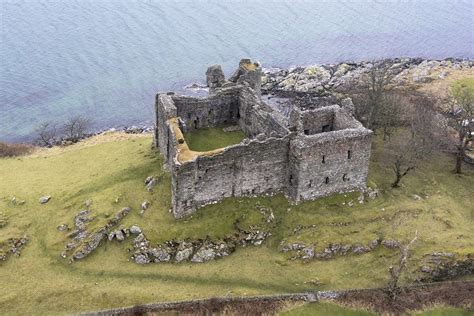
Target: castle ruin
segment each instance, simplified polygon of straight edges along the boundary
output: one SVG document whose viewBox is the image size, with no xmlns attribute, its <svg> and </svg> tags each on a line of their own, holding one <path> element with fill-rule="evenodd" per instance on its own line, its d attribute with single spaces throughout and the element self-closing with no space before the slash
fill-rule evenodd
<svg viewBox="0 0 474 316">
<path fill-rule="evenodd" d="M 304 110 L 294 106 L 287 117 L 262 99 L 260 90 L 262 72 L 259 64 L 243 58 L 236 73 L 226 80 L 220 66 L 210 66 L 206 73 L 209 95 L 205 97 L 180 96 L 173 93 L 159 93 L 156 97 L 156 117 L 155 144 L 163 155 L 172 179 L 172 212 L 177 219 L 193 213 L 201 206 L 229 197 L 249 196 L 282 193 L 295 203 L 332 194 L 365 189 L 371 148 L 371 132 L 355 119 L 351 102 Z M 223 124 L 235 124 L 245 133 L 246 138 L 238 144 L 206 152 L 191 151 L 183 136 L 197 129 L 218 126 Z"/>
</svg>

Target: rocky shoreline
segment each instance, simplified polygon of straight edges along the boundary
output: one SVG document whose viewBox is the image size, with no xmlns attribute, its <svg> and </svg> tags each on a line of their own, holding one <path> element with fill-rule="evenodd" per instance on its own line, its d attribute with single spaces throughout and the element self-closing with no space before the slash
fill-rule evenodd
<svg viewBox="0 0 474 316">
<path fill-rule="evenodd" d="M 447 79 L 454 71 L 473 71 L 474 76 L 474 60 L 468 59 L 447 58 L 442 60 L 418 58 L 396 58 L 380 60 L 355 62 L 344 62 L 332 64 L 317 64 L 287 68 L 263 68 L 262 91 L 267 102 L 272 103 L 271 96 L 290 97 L 296 97 L 296 102 L 301 98 L 317 97 L 320 104 L 331 104 L 352 90 L 360 88 L 363 76 L 367 75 L 374 66 L 384 64 L 388 67 L 392 86 L 399 88 L 409 88 L 432 82 Z M 63 137 L 58 137 L 52 140 L 52 146 L 67 146 L 79 141 L 95 136 L 112 132 L 121 132 L 129 134 L 139 134 L 152 133 L 155 125 L 146 123 L 140 125 L 104 127 L 83 135 L 79 139 L 73 140 Z M 208 94 L 208 87 L 201 83 L 190 83 L 182 88 L 183 95 L 202 96 Z M 275 104 L 278 106 L 286 108 L 286 105 Z"/>
<path fill-rule="evenodd" d="M 446 79 L 453 71 L 462 70 L 472 70 L 474 64 L 474 60 L 448 58 L 441 60 L 437 60 L 418 58 L 397 58 L 383 60 L 356 62 L 358 63 L 319 64 L 295 67 L 287 69 L 279 68 L 272 68 L 264 69 L 264 76 L 262 79 L 262 90 L 268 93 L 288 92 L 303 93 L 311 93 L 319 95 L 327 95 L 333 92 L 345 92 L 359 87 L 362 77 L 369 72 L 374 66 L 382 64 L 386 66 L 391 77 L 391 84 L 397 87 L 406 87 Z"/>
</svg>

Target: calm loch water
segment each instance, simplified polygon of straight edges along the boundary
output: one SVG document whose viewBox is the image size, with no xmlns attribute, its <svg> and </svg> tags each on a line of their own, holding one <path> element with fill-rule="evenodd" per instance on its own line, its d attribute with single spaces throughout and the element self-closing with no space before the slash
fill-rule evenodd
<svg viewBox="0 0 474 316">
<path fill-rule="evenodd" d="M 97 127 L 152 123 L 154 93 L 160 90 L 180 89 L 189 82 L 202 81 L 207 66 L 216 63 L 222 64 L 226 72 L 230 73 L 242 57 L 250 57 L 261 61 L 265 67 L 371 59 L 387 57 L 416 56 L 435 58 L 454 57 L 474 57 L 473 41 L 473 1 L 330 1 L 227 1 L 162 1 L 117 1 L 113 0 L 65 1 L 12 1 L 0 0 L 1 41 L 0 46 L 0 140 L 17 141 L 28 139 L 36 125 L 47 120 L 59 122 L 74 114 L 84 114 L 92 118 Z"/>
</svg>

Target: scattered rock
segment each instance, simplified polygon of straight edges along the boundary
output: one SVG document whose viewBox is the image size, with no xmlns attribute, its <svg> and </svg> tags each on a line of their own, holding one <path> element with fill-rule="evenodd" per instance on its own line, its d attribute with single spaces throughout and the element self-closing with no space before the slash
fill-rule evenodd
<svg viewBox="0 0 474 316">
<path fill-rule="evenodd" d="M 192 244 L 187 242 L 183 242 L 178 246 L 178 250 L 176 253 L 175 258 L 175 262 L 179 263 L 180 262 L 187 260 L 192 256 L 194 250 Z"/>
<path fill-rule="evenodd" d="M 126 238 L 125 237 L 122 231 L 121 230 L 117 230 L 116 232 L 115 230 L 115 237 L 118 241 L 122 241 Z"/>
<path fill-rule="evenodd" d="M 146 185 L 146 190 L 149 192 L 153 192 L 153 188 L 155 187 L 158 182 L 158 181 L 156 178 L 152 178 Z"/>
<path fill-rule="evenodd" d="M 285 252 L 291 251 L 295 251 L 303 249 L 306 247 L 304 244 L 298 243 L 284 244 L 284 240 L 280 245 L 280 251 Z"/>
<path fill-rule="evenodd" d="M 148 176 L 145 180 L 145 186 L 149 184 L 153 179 L 153 176 Z"/>
<path fill-rule="evenodd" d="M 150 263 L 150 260 L 146 254 L 137 254 L 139 255 L 135 256 L 135 262 L 139 264 L 146 264 Z"/>
<path fill-rule="evenodd" d="M 381 242 L 377 239 L 371 241 L 369 241 L 368 246 L 371 250 L 374 250 L 380 243 Z"/>
<path fill-rule="evenodd" d="M 142 202 L 141 207 L 140 215 L 143 215 L 144 213 L 148 208 L 151 204 L 149 201 L 145 200 L 146 201 Z"/>
<path fill-rule="evenodd" d="M 419 195 L 415 194 L 413 194 L 412 197 L 414 200 L 421 200 L 422 199 Z"/>
<path fill-rule="evenodd" d="M 57 229 L 62 232 L 63 231 L 68 230 L 69 228 L 67 224 L 62 224 L 58 226 L 57 225 Z"/>
<path fill-rule="evenodd" d="M 397 249 L 401 246 L 399 242 L 395 240 L 382 240 L 381 244 L 385 247 L 389 249 Z"/>
<path fill-rule="evenodd" d="M 306 247 L 301 250 L 303 254 L 304 255 L 300 258 L 304 260 L 309 260 L 313 258 L 315 255 L 314 251 L 314 247 Z"/>
<path fill-rule="evenodd" d="M 89 211 L 87 210 L 82 210 L 75 216 L 74 221 L 75 227 L 78 229 L 84 229 L 87 223 L 88 223 L 93 220 L 93 219 L 88 216 L 89 215 Z"/>
<path fill-rule="evenodd" d="M 84 202 L 84 206 L 88 209 L 92 206 L 92 201 L 93 200 L 89 199 Z"/>
<path fill-rule="evenodd" d="M 200 263 L 206 262 L 209 261 L 214 260 L 216 256 L 216 252 L 215 251 L 212 247 L 212 245 L 204 244 L 202 247 L 197 250 L 193 257 L 192 256 L 191 262 Z"/>
<path fill-rule="evenodd" d="M 380 195 L 380 191 L 377 189 L 373 189 L 375 188 L 368 187 L 366 193 L 368 198 L 374 200 L 376 198 Z"/>
<path fill-rule="evenodd" d="M 142 231 L 140 227 L 136 225 L 132 225 L 134 226 L 131 226 L 129 230 L 131 234 L 138 234 L 142 233 Z"/>
<path fill-rule="evenodd" d="M 20 256 L 23 248 L 27 243 L 29 240 L 27 235 L 23 235 L 25 236 L 19 238 L 15 237 L 14 238 L 10 238 L 0 244 L 0 261 L 4 261 L 8 259 L 9 256 L 13 254 L 17 256 Z"/>
<path fill-rule="evenodd" d="M 359 245 L 358 246 L 354 246 L 352 249 L 352 252 L 355 254 L 363 254 L 369 252 L 371 249 L 367 247 Z"/>
<path fill-rule="evenodd" d="M 154 262 L 156 263 L 165 262 L 169 262 L 171 259 L 171 253 L 170 255 L 171 250 L 168 248 L 156 247 L 158 248 L 151 248 L 148 250 L 148 254 L 154 258 Z"/>
<path fill-rule="evenodd" d="M 39 202 L 40 204 L 44 204 L 48 203 L 51 198 L 51 196 L 47 195 L 49 196 L 44 196 L 39 198 Z"/>
</svg>

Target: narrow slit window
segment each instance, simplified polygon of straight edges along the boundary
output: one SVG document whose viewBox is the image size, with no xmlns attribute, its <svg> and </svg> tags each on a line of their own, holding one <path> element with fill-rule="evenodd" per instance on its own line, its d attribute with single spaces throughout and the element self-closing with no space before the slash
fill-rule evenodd
<svg viewBox="0 0 474 316">
<path fill-rule="evenodd" d="M 326 177 L 325 180 L 325 184 L 329 184 L 329 177 Z"/>
<path fill-rule="evenodd" d="M 323 155 L 322 158 L 322 162 L 324 165 L 325 161 L 325 155 Z"/>
<path fill-rule="evenodd" d="M 304 132 L 305 135 L 309 135 L 309 130 L 307 129 L 305 129 Z"/>
<path fill-rule="evenodd" d="M 347 174 L 344 174 L 342 179 L 343 179 L 344 182 L 348 181 L 348 179 Z"/>
<path fill-rule="evenodd" d="M 350 150 L 348 150 L 347 155 L 347 159 L 351 159 L 352 157 L 352 151 Z"/>
</svg>

